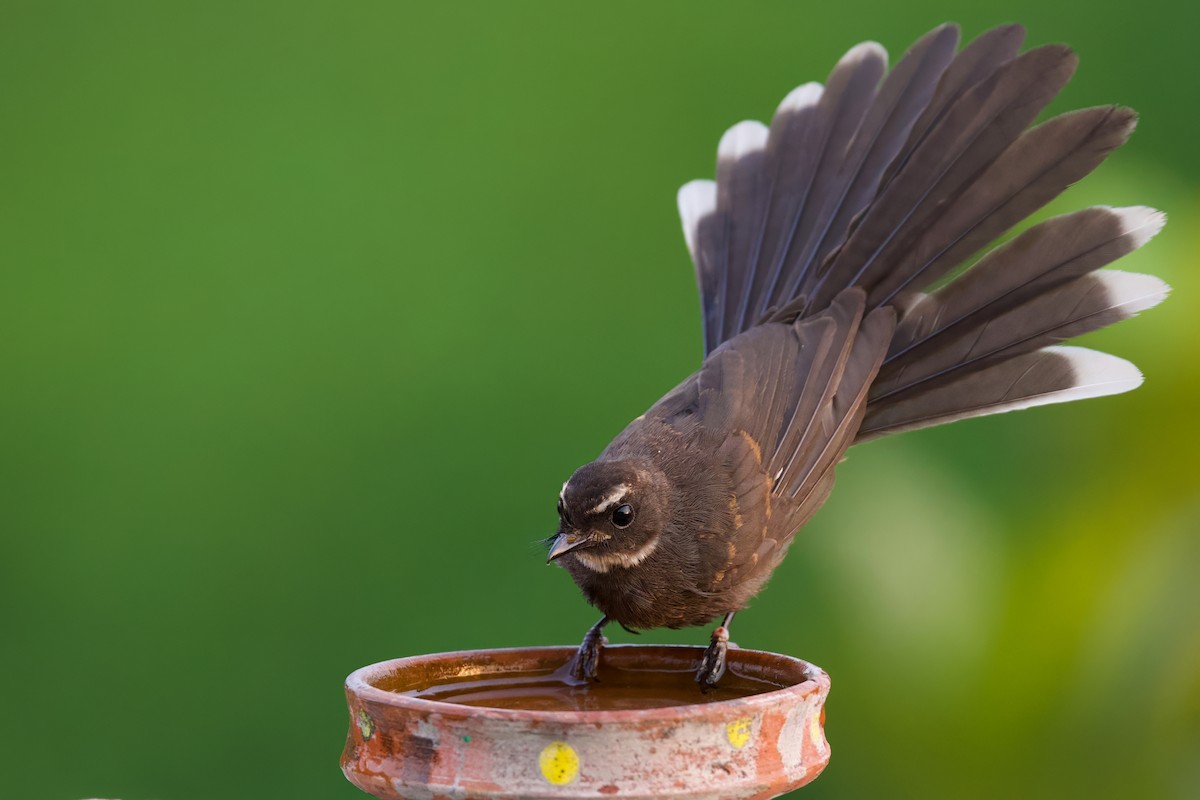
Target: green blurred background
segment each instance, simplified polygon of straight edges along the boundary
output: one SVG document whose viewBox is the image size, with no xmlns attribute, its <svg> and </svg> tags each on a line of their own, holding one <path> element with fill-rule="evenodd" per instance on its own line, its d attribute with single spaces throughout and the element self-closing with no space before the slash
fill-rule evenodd
<svg viewBox="0 0 1200 800">
<path fill-rule="evenodd" d="M 1055 206 L 1149 203 L 1172 215 L 1164 234 L 1121 266 L 1162 276 L 1176 288 L 1165 306 L 1090 340 L 1139 364 L 1148 380 L 1135 394 L 978 420 L 870 444 L 851 453 L 832 498 L 735 632 L 740 644 L 805 656 L 833 674 L 828 726 L 835 758 L 805 797 L 1200 797 L 1200 285 L 1194 261 L 1200 238 L 1200 92 L 1195 63 L 1196 3 L 1098 2 L 564 3 L 3 2 L 0 18 L 0 735 L 0 796 L 121 799 L 359 798 L 337 769 L 346 726 L 341 681 L 354 667 L 396 656 L 448 649 L 575 642 L 595 617 L 561 570 L 545 567 L 533 541 L 552 531 L 560 481 L 699 362 L 701 343 L 692 273 L 675 214 L 674 191 L 688 179 L 710 175 L 720 132 L 743 117 L 765 118 L 794 84 L 821 78 L 849 45 L 875 37 L 896 56 L 922 31 L 956 18 L 970 37 L 998 22 L 1024 21 L 1032 44 L 1069 40 L 1083 67 L 1054 110 L 1118 101 L 1143 112 L 1133 142 Z M 706 630 L 644 635 L 642 641 L 704 642 Z"/>
</svg>

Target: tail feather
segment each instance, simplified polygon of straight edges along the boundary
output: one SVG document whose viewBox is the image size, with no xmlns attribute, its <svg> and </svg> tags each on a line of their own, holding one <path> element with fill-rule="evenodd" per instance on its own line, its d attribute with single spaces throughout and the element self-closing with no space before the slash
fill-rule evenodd
<svg viewBox="0 0 1200 800">
<path fill-rule="evenodd" d="M 959 343 L 971 344 L 983 336 L 987 327 L 999 328 L 1016 340 L 1063 314 L 1071 315 L 1073 307 L 1053 308 L 1042 303 L 1027 307 L 1040 297 L 1139 248 L 1160 230 L 1166 219 L 1160 212 L 1143 207 L 1116 209 L 1097 207 L 1049 219 L 989 253 L 964 275 L 935 292 L 908 302 L 891 344 L 873 399 L 887 396 L 884 387 L 903 372 L 910 376 L 930 353 L 944 352 Z M 1065 302 L 1072 296 L 1068 291 L 1059 300 Z"/>
<path fill-rule="evenodd" d="M 770 206 L 761 223 L 761 246 L 754 263 L 744 265 L 742 279 L 750 287 L 738 318 L 743 326 L 758 311 L 761 295 L 774 293 L 795 228 L 808 206 L 815 177 L 829 141 L 830 108 L 839 106 L 840 88 L 836 83 L 828 90 L 819 84 L 811 83 L 802 86 L 790 93 L 779 106 L 772 119 L 767 144 L 768 162 L 774 174 L 770 189 Z M 881 60 L 878 54 L 859 46 L 857 59 L 865 70 L 882 72 L 882 65 L 875 67 L 872 62 Z M 854 55 L 853 50 L 835 67 L 833 75 L 846 71 L 845 65 Z M 730 320 L 724 335 L 732 335 L 740 330 L 738 320 Z"/>
<path fill-rule="evenodd" d="M 1017 56 L 1026 32 L 1022 26 L 1013 24 L 998 27 L 981 34 L 956 55 L 944 74 L 931 101 L 913 127 L 906 147 L 888 168 L 881 185 L 887 185 L 908 160 L 915 146 L 921 143 L 935 124 L 939 122 L 964 93 L 994 73 L 1000 66 Z"/>
<path fill-rule="evenodd" d="M 1153 276 L 1109 270 L 1104 270 L 1081 277 L 1057 289 L 1037 296 L 1024 304 L 972 327 L 970 332 L 954 336 L 920 358 L 896 362 L 899 366 L 881 373 L 871 388 L 870 403 L 878 409 L 952 380 L 958 376 L 1046 346 L 1056 344 L 1131 317 L 1163 300 L 1169 290 L 1165 283 Z"/>
<path fill-rule="evenodd" d="M 756 259 L 762 221 L 766 214 L 770 188 L 766 167 L 766 145 L 770 129 L 758 121 L 744 121 L 729 129 L 722 138 L 718 148 L 717 177 L 717 210 L 726 221 L 724 235 L 726 253 L 716 302 L 720 309 L 718 337 L 726 338 L 747 288 L 737 265 L 751 263 Z"/>
<path fill-rule="evenodd" d="M 685 237 L 698 273 L 706 353 L 793 301 L 804 275 L 844 241 L 849 224 L 875 196 L 882 173 L 902 150 L 914 123 L 927 106 L 953 56 L 958 37 L 957 28 L 945 25 L 929 33 L 914 45 L 880 83 L 886 67 L 886 52 L 873 42 L 853 47 L 831 72 L 826 87 L 807 83 L 788 95 L 778 109 L 768 132 L 760 123 L 742 122 L 726 133 L 718 150 L 717 182 L 693 181 L 681 188 L 678 199 Z"/>
<path fill-rule="evenodd" d="M 955 26 L 941 26 L 914 43 L 883 81 L 872 105 L 862 116 L 857 129 L 846 130 L 844 140 L 849 142 L 841 157 L 822 165 L 823 179 L 802 225 L 796 226 L 795 254 L 784 266 L 787 277 L 779 286 L 777 299 L 790 299 L 800 292 L 807 279 L 832 251 L 842 244 L 850 225 L 877 193 L 883 173 L 902 151 L 920 114 L 926 108 L 953 56 L 960 32 Z"/>
<path fill-rule="evenodd" d="M 1067 48 L 1053 45 L 1032 50 L 1009 62 L 964 95 L 915 150 L 910 160 L 880 195 L 810 295 L 813 307 L 822 308 L 845 286 L 858 285 L 868 289 L 868 305 L 873 308 L 890 288 L 905 286 L 929 276 L 901 272 L 905 254 L 922 232 L 968 188 L 973 179 L 1000 155 L 1066 83 L 1074 72 L 1077 59 Z M 919 282 L 913 289 L 928 284 Z"/>
<path fill-rule="evenodd" d="M 825 86 L 806 84 L 788 95 L 768 126 L 741 122 L 721 138 L 716 181 L 692 181 L 679 191 L 680 211 L 701 294 L 706 351 L 764 322 L 791 322 L 822 313 L 847 288 L 865 294 L 864 321 L 882 307 L 892 307 L 899 318 L 886 357 L 868 392 L 859 440 L 968 417 L 1128 390 L 1141 382 L 1135 368 L 1118 358 L 1057 343 L 1128 317 L 1163 300 L 1168 287 L 1153 277 L 1097 270 L 1141 246 L 1160 229 L 1165 218 L 1150 208 L 1093 208 L 1045 221 L 992 251 L 935 292 L 928 288 L 951 275 L 971 257 L 1094 169 L 1131 134 L 1137 117 L 1131 110 L 1113 106 L 1079 110 L 1025 130 L 1070 79 L 1077 59 L 1066 46 L 1049 45 L 1018 54 L 1025 32 L 1016 24 L 989 30 L 956 54 L 958 29 L 947 24 L 919 39 L 889 73 L 883 48 L 868 42 L 853 48 L 832 71 Z M 807 445 L 796 433 L 773 442 L 772 452 L 803 460 Z M 828 392 L 813 388 L 811 396 L 827 404 Z M 832 385 L 821 371 L 806 377 Z M 832 440 L 844 434 L 845 413 Z"/>
<path fill-rule="evenodd" d="M 1048 203 L 1076 181 L 1085 176 L 1130 136 L 1137 118 L 1129 108 L 1103 107 L 1067 113 L 1029 130 L 1009 148 L 917 238 L 876 292 L 880 303 L 888 303 L 913 284 L 924 285 L 935 282 L 989 242 Z"/>
<path fill-rule="evenodd" d="M 989 414 L 1000 413 L 1042 405 L 1121 393 L 1134 389 L 1142 383 L 1142 375 L 1132 363 L 1115 356 L 1081 347 L 1053 346 L 1019 356 L 964 375 L 931 390 L 895 403 L 869 406 L 855 442 L 861 442 L 882 436 Z"/>
</svg>

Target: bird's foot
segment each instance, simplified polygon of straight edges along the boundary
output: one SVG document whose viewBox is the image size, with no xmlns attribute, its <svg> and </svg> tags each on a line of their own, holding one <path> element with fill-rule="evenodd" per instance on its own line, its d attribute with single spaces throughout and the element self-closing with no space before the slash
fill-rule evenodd
<svg viewBox="0 0 1200 800">
<path fill-rule="evenodd" d="M 608 642 L 600 627 L 596 626 L 589 630 L 585 636 L 578 650 L 571 668 L 571 675 L 578 680 L 597 680 L 597 676 L 601 653 L 602 649 Z"/>
<path fill-rule="evenodd" d="M 726 670 L 726 658 L 729 645 L 729 633 L 727 628 L 723 625 L 717 627 L 713 632 L 710 645 L 705 650 L 696 673 L 696 681 L 699 685 L 702 693 L 707 693 L 714 688 Z"/>
</svg>

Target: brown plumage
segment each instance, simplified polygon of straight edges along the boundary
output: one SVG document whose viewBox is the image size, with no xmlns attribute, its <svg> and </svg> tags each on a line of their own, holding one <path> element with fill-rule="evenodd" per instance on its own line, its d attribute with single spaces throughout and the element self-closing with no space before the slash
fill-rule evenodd
<svg viewBox="0 0 1200 800">
<path fill-rule="evenodd" d="M 785 98 L 770 125 L 742 122 L 721 138 L 716 181 L 692 181 L 680 191 L 680 209 L 701 295 L 707 357 L 700 369 L 628 426 L 594 462 L 578 469 L 559 495 L 560 528 L 549 551 L 605 616 L 587 635 L 575 668 L 580 675 L 594 675 L 605 622 L 614 621 L 632 629 L 702 625 L 724 616 L 696 676 L 706 688 L 722 673 L 729 621 L 762 587 L 800 529 L 823 503 L 832 487 L 835 466 L 855 441 L 974 416 L 1125 391 L 1141 383 L 1137 369 L 1117 357 L 1056 343 L 1131 316 L 1161 301 L 1168 288 L 1154 277 L 1098 269 L 1146 243 L 1163 224 L 1162 214 L 1146 208 L 1094 208 L 1047 220 L 987 254 L 954 279 L 926 294 L 979 250 L 1095 168 L 1133 130 L 1134 114 L 1120 107 L 1085 109 L 1025 129 L 1073 75 L 1077 58 L 1062 45 L 1018 53 L 1024 30 L 1012 25 L 988 31 L 955 55 L 959 31 L 947 24 L 920 38 L 889 73 L 881 46 L 858 44 L 834 68 L 825 87 L 807 83 Z"/>
</svg>

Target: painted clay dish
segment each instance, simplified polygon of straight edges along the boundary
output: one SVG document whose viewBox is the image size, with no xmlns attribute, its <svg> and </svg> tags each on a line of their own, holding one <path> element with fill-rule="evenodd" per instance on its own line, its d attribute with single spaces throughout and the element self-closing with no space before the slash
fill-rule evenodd
<svg viewBox="0 0 1200 800">
<path fill-rule="evenodd" d="M 767 691 L 725 699 L 700 696 L 693 682 L 684 704 L 666 707 L 578 710 L 479 707 L 412 696 L 455 681 L 502 682 L 506 675 L 552 675 L 570 661 L 574 648 L 550 647 L 444 653 L 393 660 L 358 669 L 345 682 L 351 723 L 341 763 L 348 780 L 377 798 L 654 798 L 772 798 L 812 782 L 827 764 L 831 753 L 823 733 L 823 708 L 830 686 L 828 675 L 812 665 L 789 656 L 731 648 L 727 679 L 756 682 Z M 700 661 L 701 647 L 606 646 L 602 664 L 609 674 L 636 673 L 687 677 Z"/>
</svg>

